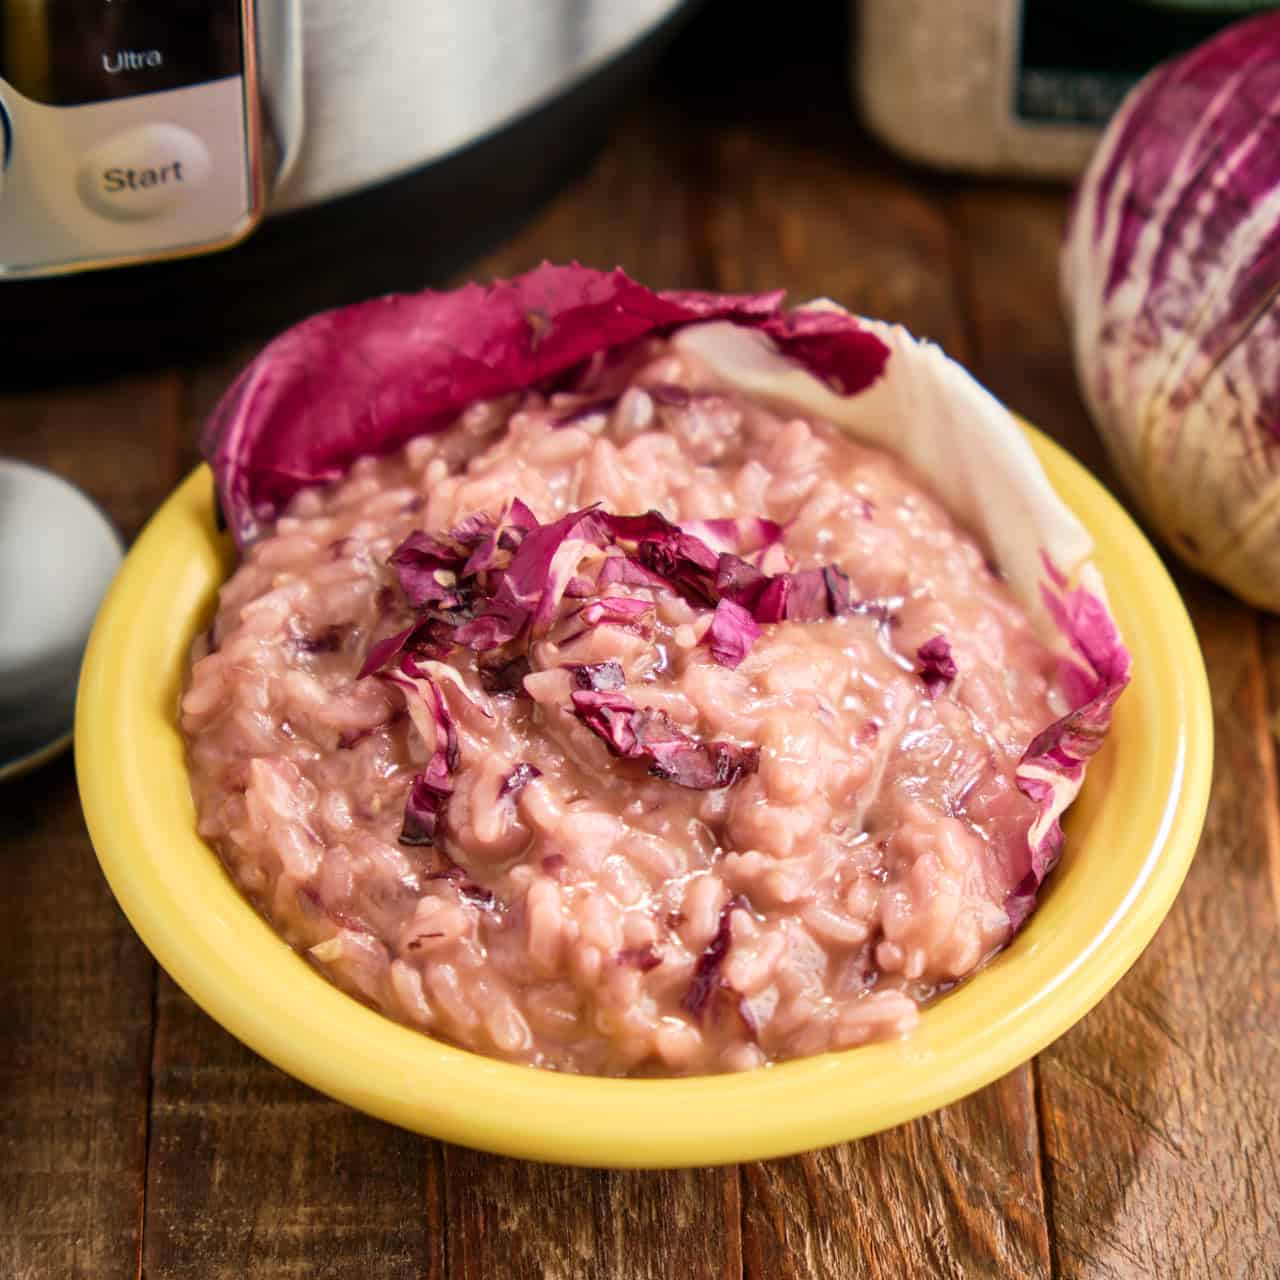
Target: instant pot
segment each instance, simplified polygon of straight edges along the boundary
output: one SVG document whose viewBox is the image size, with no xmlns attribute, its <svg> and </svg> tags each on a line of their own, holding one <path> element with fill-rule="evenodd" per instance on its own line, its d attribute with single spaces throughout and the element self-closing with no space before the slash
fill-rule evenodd
<svg viewBox="0 0 1280 1280">
<path fill-rule="evenodd" d="M 584 163 L 602 141 L 611 117 L 674 31 L 691 0 L 0 0 L 0 310 L 6 371 L 73 355 L 117 358 L 242 332 L 246 314 L 256 327 L 277 327 L 315 309 L 378 291 L 434 283 L 505 234 Z"/>
</svg>

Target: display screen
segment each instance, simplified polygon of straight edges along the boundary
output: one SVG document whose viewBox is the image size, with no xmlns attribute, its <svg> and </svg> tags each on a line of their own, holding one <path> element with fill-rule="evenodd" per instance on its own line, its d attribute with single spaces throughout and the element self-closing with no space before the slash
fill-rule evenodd
<svg viewBox="0 0 1280 1280">
<path fill-rule="evenodd" d="M 0 77 L 29 99 L 52 105 L 73 105 L 175 89 L 241 73 L 241 0 L 0 0 Z"/>
<path fill-rule="evenodd" d="M 1277 7 L 1276 0 L 1109 0 L 1105 5 L 1078 0 L 1022 0 L 1019 61 L 1015 76 L 1015 110 L 1022 119 L 1096 125 L 1105 123 L 1131 87 L 1154 65 L 1202 42 L 1226 24 L 1262 10 Z"/>
</svg>

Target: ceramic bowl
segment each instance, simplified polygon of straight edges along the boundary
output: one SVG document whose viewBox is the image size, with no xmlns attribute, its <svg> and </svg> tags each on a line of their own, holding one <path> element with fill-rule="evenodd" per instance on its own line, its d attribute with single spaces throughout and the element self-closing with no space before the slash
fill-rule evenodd
<svg viewBox="0 0 1280 1280">
<path fill-rule="evenodd" d="M 332 986 L 283 943 L 234 887 L 212 850 L 197 837 L 176 713 L 189 645 L 213 613 L 216 590 L 234 562 L 230 542 L 214 532 L 212 476 L 201 467 L 165 503 L 135 545 L 98 618 L 82 673 L 76 727 L 76 757 L 84 809 L 97 855 L 117 899 L 153 955 L 192 998 L 225 1028 L 282 1069 L 334 1098 L 408 1129 L 494 1152 L 558 1162 L 611 1166 L 703 1165 L 783 1155 L 851 1139 L 902 1123 L 980 1088 L 1028 1059 L 1083 1017 L 1125 973 L 1154 934 L 1180 887 L 1200 836 L 1211 774 L 1211 710 L 1203 663 L 1187 614 L 1160 560 L 1117 502 L 1067 454 L 1032 430 L 1031 439 L 1053 485 L 1093 534 L 1114 611 L 1133 656 L 1133 678 L 1067 823 L 1067 849 L 1028 924 L 992 963 L 927 1009 L 913 1036 L 740 1074 L 678 1079 L 621 1080 L 584 1077 L 502 1063 L 440 1043 L 377 1014 Z"/>
</svg>

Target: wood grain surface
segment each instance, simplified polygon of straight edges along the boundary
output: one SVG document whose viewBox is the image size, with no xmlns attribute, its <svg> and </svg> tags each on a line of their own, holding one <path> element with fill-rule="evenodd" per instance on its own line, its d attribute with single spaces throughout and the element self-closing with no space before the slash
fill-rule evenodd
<svg viewBox="0 0 1280 1280">
<path fill-rule="evenodd" d="M 111 899 L 92 856 L 66 757 L 0 794 L 0 1280 L 255 1280 L 546 1277 L 550 1280 L 734 1280 L 948 1278 L 1280 1277 L 1280 840 L 1275 738 L 1280 719 L 1280 627 L 1186 574 L 1179 576 L 1211 673 L 1218 745 L 1214 795 L 1201 851 L 1168 921 L 1132 971 L 1096 1010 L 1036 1059 L 976 1095 L 892 1132 L 807 1155 L 732 1168 L 643 1173 L 580 1170 L 501 1159 L 411 1136 L 335 1104 L 280 1073 L 226 1035 L 156 968 Z M 906 167 L 857 132 L 829 52 L 792 43 L 710 80 L 678 50 L 658 88 L 623 121 L 590 171 L 466 274 L 481 279 L 524 269 L 545 258 L 627 267 L 646 283 L 739 290 L 786 287 L 794 299 L 821 294 L 939 340 L 1002 397 L 1110 481 L 1115 479 L 1079 400 L 1057 293 L 1057 249 L 1067 189 L 937 178 Z M 124 371 L 111 379 L 0 390 L 0 454 L 36 460 L 85 486 L 130 538 L 195 459 L 198 425 L 253 348 L 245 344 L 170 367 Z M 789 94 L 778 92 L 778 65 L 791 59 Z"/>
</svg>

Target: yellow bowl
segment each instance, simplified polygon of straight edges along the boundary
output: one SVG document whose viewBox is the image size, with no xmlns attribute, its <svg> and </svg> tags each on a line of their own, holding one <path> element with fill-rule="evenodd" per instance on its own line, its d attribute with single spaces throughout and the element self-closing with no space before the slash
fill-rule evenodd
<svg viewBox="0 0 1280 1280">
<path fill-rule="evenodd" d="M 1184 878 L 1201 832 L 1211 773 L 1211 710 L 1204 667 L 1188 617 L 1163 566 L 1132 521 L 1092 477 L 1060 449 L 1033 431 L 1030 436 L 1054 486 L 1092 532 L 1118 621 L 1133 653 L 1133 681 L 1117 708 L 1113 729 L 1068 820 L 1068 848 L 1035 913 L 1010 947 L 972 979 L 928 1009 L 913 1037 L 740 1074 L 673 1080 L 616 1080 L 573 1076 L 506 1064 L 446 1046 L 378 1015 L 334 988 L 285 945 L 239 894 L 212 852 L 197 836 L 176 712 L 189 642 L 212 613 L 216 590 L 233 562 L 229 542 L 214 535 L 211 475 L 204 467 L 192 474 L 153 518 L 126 561 L 95 626 L 82 672 L 75 730 L 76 761 L 85 816 L 101 865 L 121 906 L 155 957 L 192 998 L 228 1030 L 282 1069 L 335 1098 L 411 1130 L 491 1151 L 565 1163 L 614 1166 L 702 1165 L 767 1157 L 828 1145 L 896 1125 L 974 1091 L 1031 1057 L 1083 1016 L 1127 970 L 1154 934 Z"/>
</svg>

